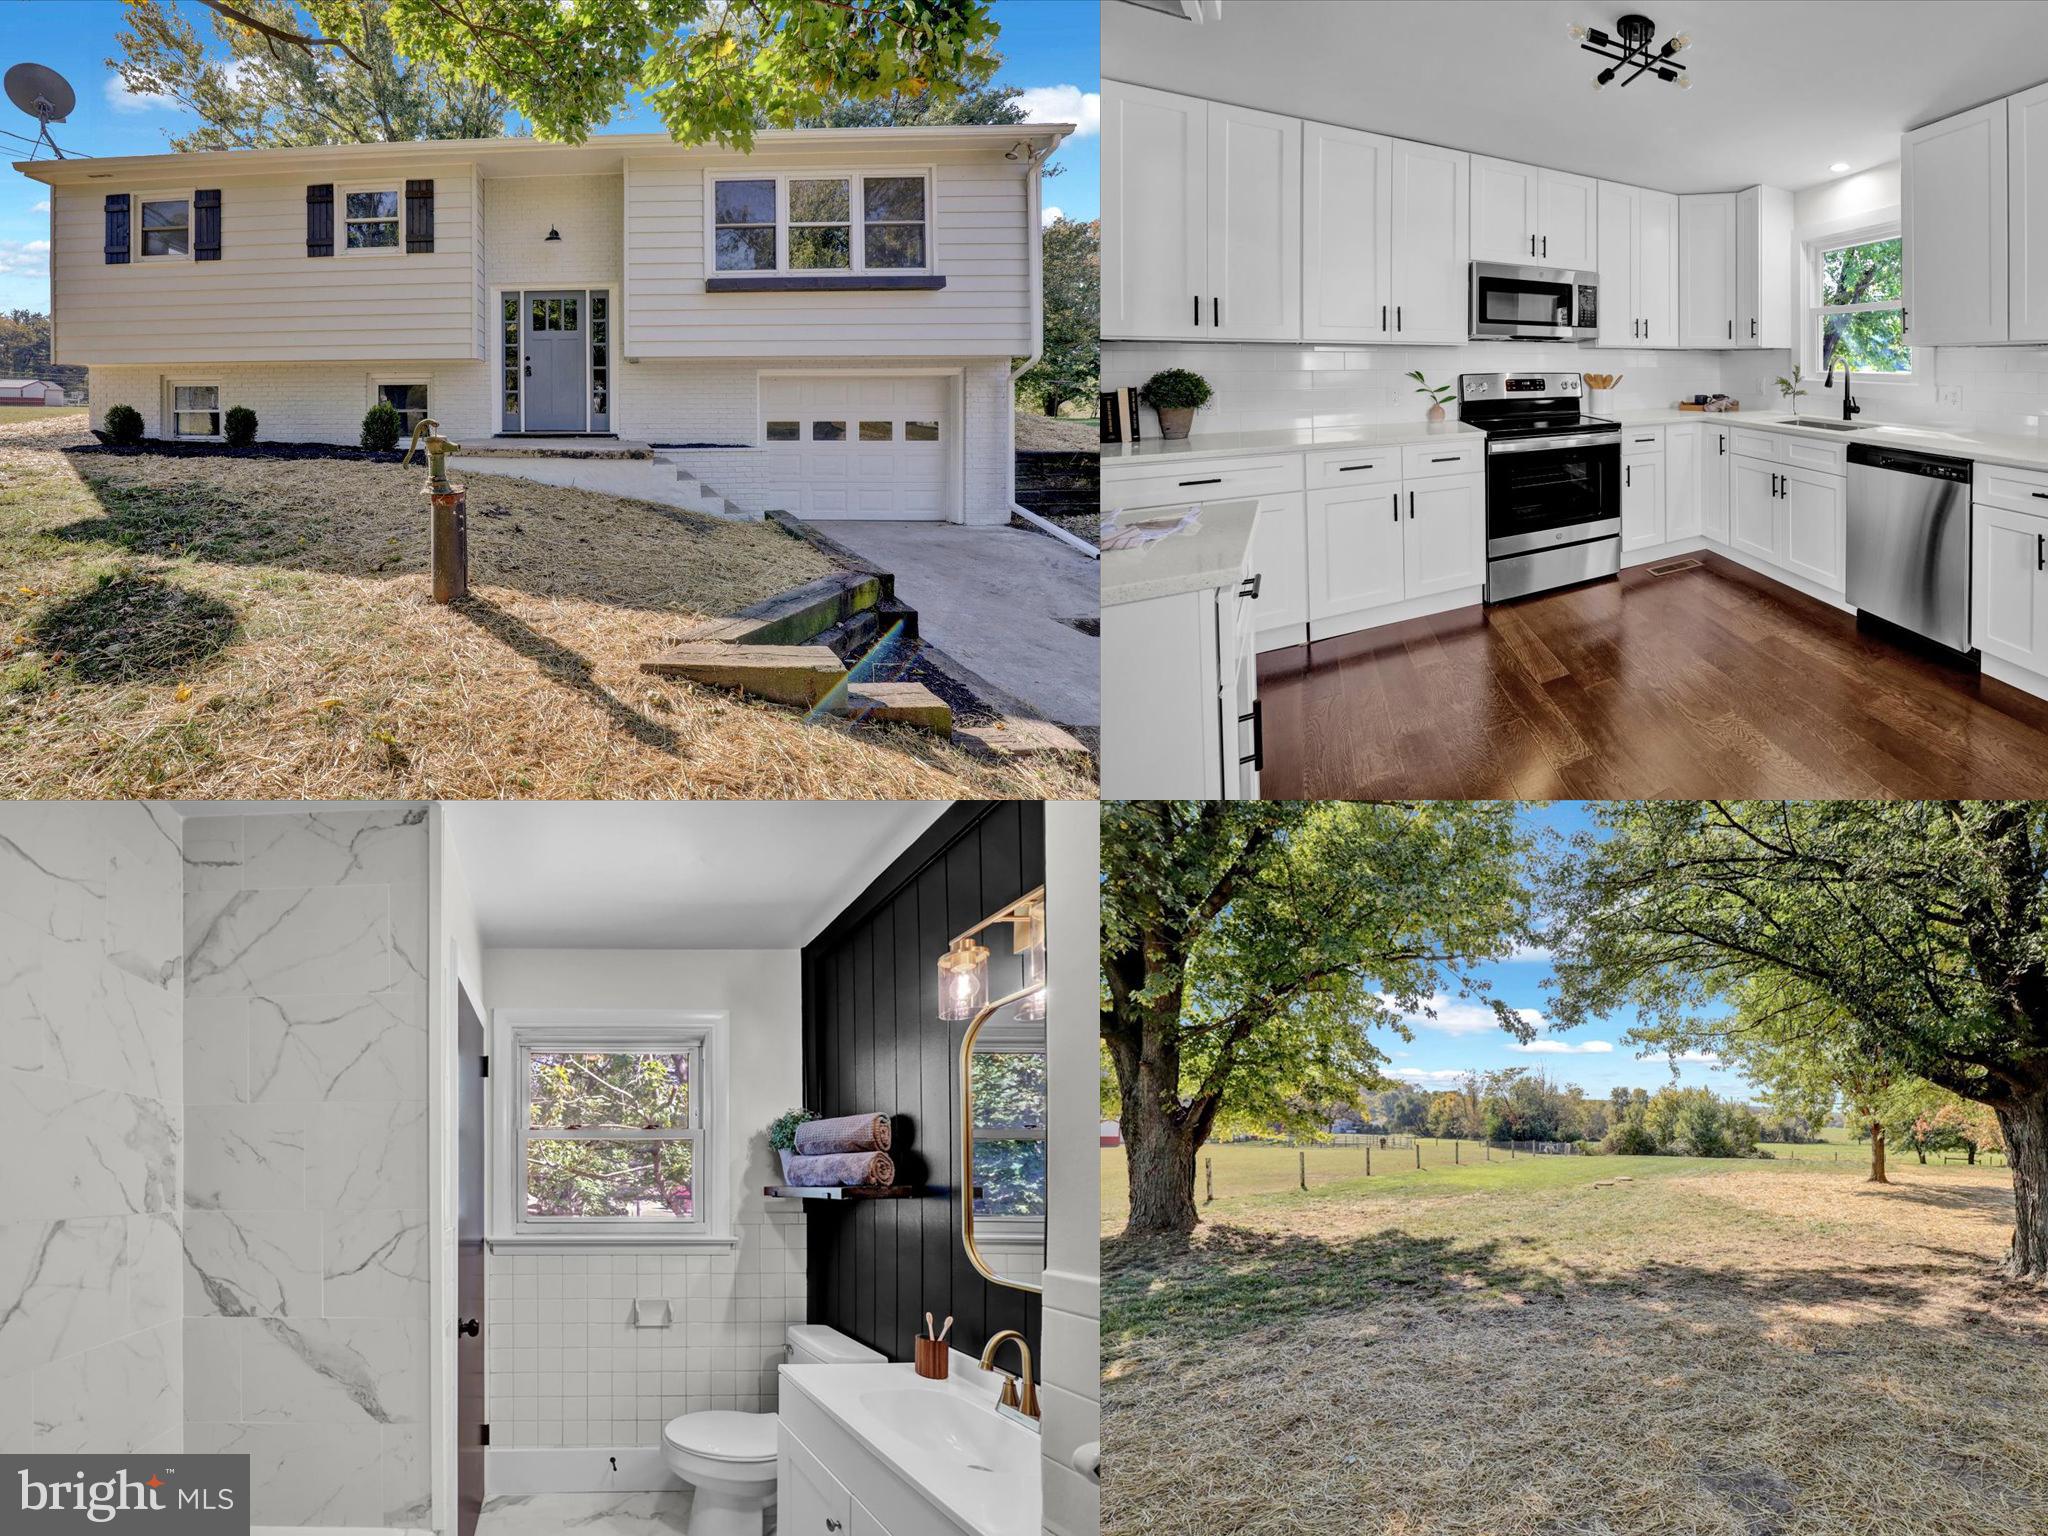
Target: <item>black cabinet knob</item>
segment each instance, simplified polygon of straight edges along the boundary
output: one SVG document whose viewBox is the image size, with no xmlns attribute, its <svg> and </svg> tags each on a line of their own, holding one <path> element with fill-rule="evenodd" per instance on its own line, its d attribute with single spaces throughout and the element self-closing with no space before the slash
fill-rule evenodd
<svg viewBox="0 0 2048 1536">
<path fill-rule="evenodd" d="M 480 1331 L 480 1321 L 474 1318 L 461 1321 L 458 1326 L 458 1332 L 465 1336 L 476 1337 Z"/>
</svg>

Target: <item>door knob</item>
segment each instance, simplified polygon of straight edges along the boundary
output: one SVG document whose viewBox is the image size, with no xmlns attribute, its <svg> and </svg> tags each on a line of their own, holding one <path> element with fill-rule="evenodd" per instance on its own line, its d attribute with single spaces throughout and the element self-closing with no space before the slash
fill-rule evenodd
<svg viewBox="0 0 2048 1536">
<path fill-rule="evenodd" d="M 478 1319 L 473 1318 L 461 1321 L 458 1326 L 458 1333 L 470 1337 L 477 1337 L 480 1331 L 480 1323 Z"/>
</svg>

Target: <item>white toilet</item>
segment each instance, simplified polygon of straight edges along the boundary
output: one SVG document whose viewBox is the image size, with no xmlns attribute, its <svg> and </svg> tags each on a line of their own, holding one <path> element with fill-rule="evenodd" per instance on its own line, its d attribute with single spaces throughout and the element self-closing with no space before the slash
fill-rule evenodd
<svg viewBox="0 0 2048 1536">
<path fill-rule="evenodd" d="M 670 1421 L 663 1430 L 663 1455 L 668 1468 L 695 1489 L 688 1536 L 763 1536 L 766 1510 L 775 1503 L 777 1474 L 777 1414 L 717 1410 L 684 1414 Z M 788 1328 L 787 1362 L 794 1364 L 885 1363 L 887 1357 L 824 1325 L 800 1324 Z"/>
</svg>

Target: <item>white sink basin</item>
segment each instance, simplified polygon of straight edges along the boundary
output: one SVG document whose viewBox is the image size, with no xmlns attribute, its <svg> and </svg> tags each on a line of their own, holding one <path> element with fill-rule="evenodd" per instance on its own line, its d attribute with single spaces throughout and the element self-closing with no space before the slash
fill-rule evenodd
<svg viewBox="0 0 2048 1536">
<path fill-rule="evenodd" d="M 910 1440 L 922 1451 L 960 1463 L 966 1470 L 993 1471 L 1005 1461 L 1010 1446 L 1018 1444 L 1009 1426 L 982 1405 L 971 1405 L 958 1394 L 891 1389 L 863 1394 L 860 1402 L 889 1430 Z"/>
<path fill-rule="evenodd" d="M 1779 418 L 1774 424 L 1843 432 L 1865 430 L 1864 423 L 1847 423 L 1826 418 L 1801 418 Z"/>
</svg>

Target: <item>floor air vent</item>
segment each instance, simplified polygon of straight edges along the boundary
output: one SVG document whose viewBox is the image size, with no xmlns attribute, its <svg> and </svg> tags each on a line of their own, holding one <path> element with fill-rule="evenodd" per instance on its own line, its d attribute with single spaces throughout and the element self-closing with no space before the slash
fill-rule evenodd
<svg viewBox="0 0 2048 1536">
<path fill-rule="evenodd" d="M 1701 567 L 1702 563 L 1699 559 L 1681 558 L 1653 564 L 1648 567 L 1649 574 L 1659 576 Z"/>
</svg>

